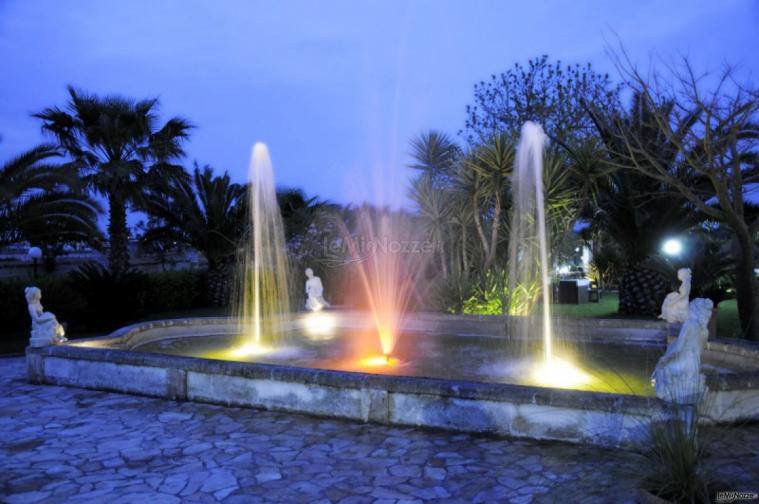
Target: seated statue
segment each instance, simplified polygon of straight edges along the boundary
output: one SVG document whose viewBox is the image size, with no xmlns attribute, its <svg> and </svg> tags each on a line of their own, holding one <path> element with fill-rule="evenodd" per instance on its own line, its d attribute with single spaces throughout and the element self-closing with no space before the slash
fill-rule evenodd
<svg viewBox="0 0 759 504">
<path fill-rule="evenodd" d="M 667 295 L 662 306 L 662 312 L 658 317 L 672 323 L 683 323 L 688 316 L 689 306 L 689 298 L 691 286 L 691 270 L 688 268 L 680 268 L 677 273 L 678 279 L 682 282 L 678 292 L 672 292 Z"/>
<path fill-rule="evenodd" d="M 41 292 L 39 288 L 35 287 L 27 287 L 24 292 L 32 322 L 30 344 L 31 347 L 41 347 L 61 343 L 66 341 L 64 327 L 57 320 L 54 314 L 49 312 L 45 312 L 41 303 Z"/>
<path fill-rule="evenodd" d="M 307 299 L 305 305 L 306 309 L 312 311 L 319 311 L 330 306 L 323 296 L 323 285 L 321 279 L 317 276 L 315 276 L 311 268 L 307 268 L 305 272 L 307 279 L 305 284 L 305 288 Z"/>
<path fill-rule="evenodd" d="M 675 342 L 669 346 L 664 354 L 657 364 L 652 376 L 652 383 L 655 387 L 657 397 L 667 401 L 679 404 L 695 404 L 705 391 L 705 377 L 700 373 L 701 363 L 701 355 L 709 335 L 708 324 L 712 314 L 713 303 L 710 299 L 697 298 L 690 303 L 687 317 Z"/>
</svg>

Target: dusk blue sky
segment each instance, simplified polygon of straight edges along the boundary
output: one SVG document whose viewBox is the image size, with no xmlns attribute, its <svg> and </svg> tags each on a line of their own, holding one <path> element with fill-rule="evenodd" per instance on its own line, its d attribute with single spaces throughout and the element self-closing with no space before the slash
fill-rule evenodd
<svg viewBox="0 0 759 504">
<path fill-rule="evenodd" d="M 197 126 L 187 147 L 187 166 L 194 160 L 230 172 L 236 181 L 245 181 L 251 143 L 264 140 L 270 147 L 278 185 L 297 187 L 334 201 L 393 201 L 386 195 L 406 193 L 409 138 L 432 127 L 454 134 L 463 127 L 466 105 L 472 101 L 474 83 L 542 53 L 573 63 L 590 61 L 598 70 L 614 72 L 605 48 L 620 39 L 638 64 L 654 61 L 674 62 L 679 55 L 689 54 L 700 70 L 716 70 L 724 62 L 741 64 L 744 77 L 759 78 L 759 2 L 750 0 L 660 1 L 447 1 L 443 0 L 321 1 L 84 1 L 0 0 L 0 161 L 44 141 L 37 121 L 28 115 L 47 106 L 65 104 L 67 83 L 95 93 L 117 93 L 136 98 L 160 96 L 163 120 L 172 115 L 185 116 Z M 378 186 L 384 187 L 385 198 L 377 196 Z"/>
</svg>

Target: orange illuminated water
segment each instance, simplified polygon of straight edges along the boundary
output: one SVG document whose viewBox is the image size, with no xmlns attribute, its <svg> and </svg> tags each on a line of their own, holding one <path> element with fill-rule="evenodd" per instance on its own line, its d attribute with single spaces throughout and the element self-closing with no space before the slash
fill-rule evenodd
<svg viewBox="0 0 759 504">
<path fill-rule="evenodd" d="M 361 298 L 368 309 L 373 322 L 374 333 L 359 341 L 358 354 L 368 359 L 380 353 L 380 357 L 391 355 L 396 345 L 405 314 L 417 291 L 417 286 L 430 252 L 416 243 L 409 215 L 373 210 L 365 207 L 359 210 L 355 229 L 349 230 L 343 221 L 340 225 L 347 248 L 351 272 L 346 288 Z"/>
</svg>

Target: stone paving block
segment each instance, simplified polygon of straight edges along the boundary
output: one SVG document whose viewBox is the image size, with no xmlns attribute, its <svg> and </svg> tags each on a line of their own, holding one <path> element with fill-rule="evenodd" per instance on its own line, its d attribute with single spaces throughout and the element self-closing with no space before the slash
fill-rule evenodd
<svg viewBox="0 0 759 504">
<path fill-rule="evenodd" d="M 364 503 L 385 502 L 633 502 L 642 460 L 638 453 L 551 442 L 535 442 L 422 429 L 393 427 L 242 408 L 214 406 L 26 383 L 24 359 L 1 359 L 0 368 L 0 464 L 0 502 L 167 502 L 219 502 L 231 503 L 282 502 Z M 733 488 L 756 491 L 756 476 L 759 472 L 759 424 L 717 429 L 708 470 Z"/>
</svg>

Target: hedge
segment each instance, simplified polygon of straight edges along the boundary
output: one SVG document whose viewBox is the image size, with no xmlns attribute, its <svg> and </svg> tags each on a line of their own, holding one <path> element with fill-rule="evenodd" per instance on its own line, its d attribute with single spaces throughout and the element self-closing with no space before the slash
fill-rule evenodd
<svg viewBox="0 0 759 504">
<path fill-rule="evenodd" d="M 188 270 L 145 274 L 132 272 L 129 283 L 105 274 L 99 277 L 91 271 L 83 281 L 81 271 L 76 281 L 73 273 L 65 276 L 43 276 L 35 280 L 9 279 L 0 281 L 0 335 L 24 333 L 30 329 L 30 318 L 24 296 L 24 288 L 33 285 L 42 290 L 42 303 L 46 311 L 52 311 L 61 322 L 67 324 L 69 332 L 75 331 L 80 332 L 114 328 L 120 324 L 136 321 L 151 313 L 198 308 L 209 304 L 205 296 L 207 276 L 206 271 Z"/>
</svg>

